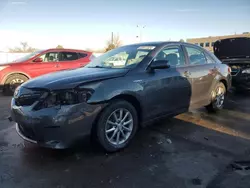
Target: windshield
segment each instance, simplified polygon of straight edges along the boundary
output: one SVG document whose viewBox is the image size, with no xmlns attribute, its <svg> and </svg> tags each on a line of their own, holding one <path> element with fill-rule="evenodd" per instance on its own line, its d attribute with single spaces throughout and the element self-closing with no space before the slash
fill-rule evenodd
<svg viewBox="0 0 250 188">
<path fill-rule="evenodd" d="M 32 58 L 42 52 L 42 50 L 34 52 L 33 52 L 29 54 L 15 60 L 13 61 L 15 62 L 19 62 L 29 60 L 31 58 Z"/>
<path fill-rule="evenodd" d="M 126 46 L 114 49 L 92 60 L 86 67 L 91 68 L 130 68 L 134 67 L 142 61 L 147 55 L 147 54 L 155 48 L 155 46 L 143 45 L 129 45 L 131 46 Z"/>
</svg>

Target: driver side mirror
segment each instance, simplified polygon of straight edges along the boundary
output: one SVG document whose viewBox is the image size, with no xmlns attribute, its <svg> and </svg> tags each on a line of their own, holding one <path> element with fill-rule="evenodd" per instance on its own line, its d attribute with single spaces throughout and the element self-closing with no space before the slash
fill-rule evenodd
<svg viewBox="0 0 250 188">
<path fill-rule="evenodd" d="M 40 63 L 38 62 L 43 62 L 43 59 L 41 58 L 37 58 L 32 61 L 35 62 Z"/>
<path fill-rule="evenodd" d="M 167 69 L 171 66 L 169 65 L 168 64 L 168 60 L 155 60 L 157 61 L 153 61 L 150 66 L 150 69 L 154 70 L 155 69 Z"/>
</svg>

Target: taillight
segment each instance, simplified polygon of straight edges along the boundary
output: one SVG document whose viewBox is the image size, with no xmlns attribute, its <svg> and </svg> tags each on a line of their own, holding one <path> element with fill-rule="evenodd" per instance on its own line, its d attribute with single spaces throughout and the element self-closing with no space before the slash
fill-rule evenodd
<svg viewBox="0 0 250 188">
<path fill-rule="evenodd" d="M 232 74 L 231 73 L 231 67 L 228 67 L 228 73 Z"/>
</svg>

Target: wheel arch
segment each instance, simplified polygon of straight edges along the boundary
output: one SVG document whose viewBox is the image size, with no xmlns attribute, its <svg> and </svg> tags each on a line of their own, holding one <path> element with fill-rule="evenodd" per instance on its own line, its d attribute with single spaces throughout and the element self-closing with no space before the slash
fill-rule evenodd
<svg viewBox="0 0 250 188">
<path fill-rule="evenodd" d="M 108 103 L 114 100 L 124 100 L 130 103 L 136 110 L 138 117 L 139 126 L 142 119 L 142 107 L 140 102 L 134 95 L 130 94 L 119 94 L 115 96 L 114 96 L 108 100 L 104 102 L 107 103 L 107 106 L 106 106 L 100 111 L 96 117 L 91 130 L 91 133 L 94 133 L 96 129 L 97 122 L 100 116 L 104 110 L 108 105 Z"/>
<path fill-rule="evenodd" d="M 29 75 L 23 72 L 17 71 L 13 72 L 11 72 L 5 75 L 2 81 L 3 86 L 4 85 L 7 79 L 11 76 L 15 74 L 23 75 L 24 76 L 28 78 L 29 80 L 31 77 Z"/>
<path fill-rule="evenodd" d="M 136 109 L 138 116 L 139 122 L 141 121 L 142 117 L 142 107 L 140 102 L 134 95 L 128 94 L 120 94 L 110 99 L 110 101 L 113 100 L 120 100 L 118 99 L 124 100 L 128 102 Z"/>
<path fill-rule="evenodd" d="M 142 119 L 142 109 L 140 101 L 134 95 L 130 94 L 119 94 L 115 96 L 114 96 L 108 100 L 104 102 L 108 103 L 107 104 L 98 114 L 95 119 L 95 120 L 92 125 L 91 132 L 91 137 L 95 135 L 97 126 L 97 123 L 99 118 L 110 102 L 114 100 L 124 100 L 130 103 L 136 110 L 138 116 L 138 120 L 139 126 L 141 125 L 140 123 Z M 95 141 L 95 138 L 94 139 Z"/>
<path fill-rule="evenodd" d="M 223 83 L 226 89 L 227 92 L 228 89 L 228 84 L 226 80 L 227 79 L 220 79 L 219 82 Z"/>
</svg>

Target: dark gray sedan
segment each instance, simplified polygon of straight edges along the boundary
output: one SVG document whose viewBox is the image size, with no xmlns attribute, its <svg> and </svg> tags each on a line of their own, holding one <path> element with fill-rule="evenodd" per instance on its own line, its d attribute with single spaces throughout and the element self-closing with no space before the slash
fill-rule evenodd
<svg viewBox="0 0 250 188">
<path fill-rule="evenodd" d="M 121 47 L 108 52 L 94 60 L 84 68 L 62 71 L 33 79 L 21 85 L 15 92 L 11 105 L 11 117 L 16 123 L 16 131 L 23 139 L 45 147 L 56 148 L 67 148 L 75 141 L 88 135 L 92 135 L 106 151 L 116 151 L 127 146 L 140 126 L 144 126 L 157 119 L 176 115 L 187 111 L 192 108 L 198 108 L 205 106 L 210 112 L 220 110 L 223 106 L 226 92 L 231 86 L 230 68 L 226 65 L 221 63 L 213 54 L 197 46 L 185 43 L 173 42 L 155 42 L 130 45 Z M 125 61 L 114 62 L 109 59 L 122 59 Z"/>
</svg>

